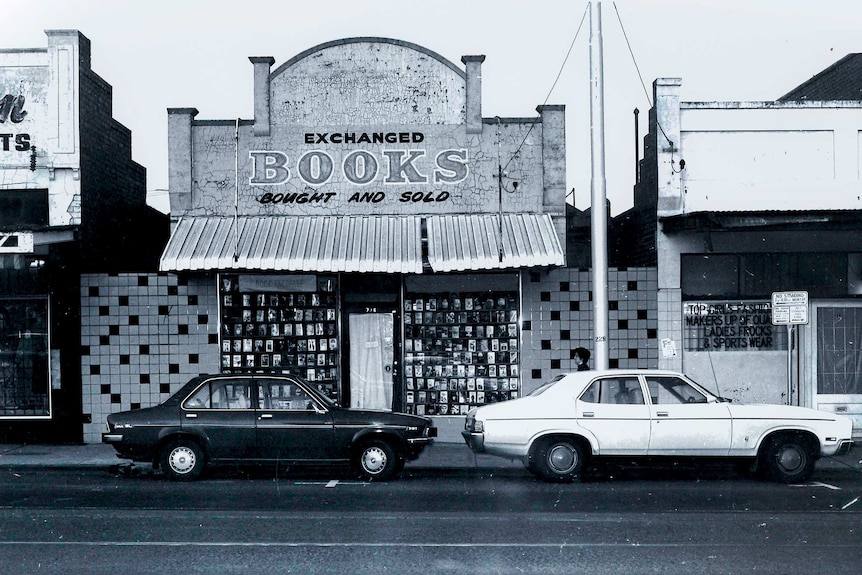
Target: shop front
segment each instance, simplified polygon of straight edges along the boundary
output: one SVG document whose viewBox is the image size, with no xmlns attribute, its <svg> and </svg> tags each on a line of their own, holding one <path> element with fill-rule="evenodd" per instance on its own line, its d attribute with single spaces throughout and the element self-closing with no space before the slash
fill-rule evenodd
<svg viewBox="0 0 862 575">
<path fill-rule="evenodd" d="M 298 374 L 344 405 L 439 416 L 462 415 L 473 406 L 517 397 L 524 391 L 521 366 L 523 287 L 532 272 L 565 266 L 565 146 L 563 106 L 540 106 L 536 118 L 481 118 L 481 56 L 464 56 L 466 71 L 419 45 L 382 38 L 355 38 L 326 43 L 304 52 L 272 71 L 273 58 L 254 58 L 255 120 L 198 120 L 195 108 L 169 109 L 171 236 L 161 258 L 161 271 L 217 285 L 219 367 L 224 372 L 275 372 Z"/>
</svg>

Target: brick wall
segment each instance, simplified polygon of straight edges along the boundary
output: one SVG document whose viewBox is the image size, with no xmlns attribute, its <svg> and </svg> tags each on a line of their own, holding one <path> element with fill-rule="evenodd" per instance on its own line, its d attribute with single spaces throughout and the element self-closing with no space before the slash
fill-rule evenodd
<svg viewBox="0 0 862 575">
<path fill-rule="evenodd" d="M 169 274 L 89 274 L 81 277 L 81 367 L 83 394 L 84 434 L 84 442 L 100 442 L 106 416 L 111 412 L 155 405 L 166 399 L 194 375 L 219 372 L 217 287 L 211 276 L 188 279 Z"/>
</svg>

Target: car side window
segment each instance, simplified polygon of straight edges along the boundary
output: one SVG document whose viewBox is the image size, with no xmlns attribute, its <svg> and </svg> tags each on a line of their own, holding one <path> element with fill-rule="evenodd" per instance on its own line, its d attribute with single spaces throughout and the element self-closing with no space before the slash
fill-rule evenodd
<svg viewBox="0 0 862 575">
<path fill-rule="evenodd" d="M 314 402 L 311 396 L 297 383 L 287 380 L 264 380 L 259 383 L 262 407 L 266 409 L 293 410 L 299 410 L 303 411 L 314 410 Z"/>
<path fill-rule="evenodd" d="M 185 401 L 184 407 L 188 409 L 248 409 L 252 407 L 249 390 L 250 386 L 249 381 L 225 380 L 207 382 L 203 385 Z"/>
<path fill-rule="evenodd" d="M 581 396 L 580 400 L 589 403 L 641 405 L 645 404 L 639 380 L 635 377 L 612 377 L 594 381 Z"/>
<path fill-rule="evenodd" d="M 666 404 L 701 403 L 707 403 L 708 400 L 706 396 L 683 379 L 676 377 L 648 377 L 647 381 L 652 403 L 657 405 Z"/>
</svg>

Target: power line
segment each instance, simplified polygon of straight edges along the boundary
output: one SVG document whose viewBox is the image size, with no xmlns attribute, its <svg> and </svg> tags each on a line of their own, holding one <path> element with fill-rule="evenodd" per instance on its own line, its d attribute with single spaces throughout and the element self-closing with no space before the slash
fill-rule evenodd
<svg viewBox="0 0 862 575">
<path fill-rule="evenodd" d="M 571 42 L 565 57 L 555 79 L 544 100 L 542 106 L 546 105 L 562 74 L 584 22 L 587 13 L 589 9 L 589 3 L 587 3 L 585 10 L 576 32 Z M 523 139 L 502 170 L 505 171 L 517 155 L 525 143 L 539 118 L 538 115 L 533 121 Z"/>
</svg>

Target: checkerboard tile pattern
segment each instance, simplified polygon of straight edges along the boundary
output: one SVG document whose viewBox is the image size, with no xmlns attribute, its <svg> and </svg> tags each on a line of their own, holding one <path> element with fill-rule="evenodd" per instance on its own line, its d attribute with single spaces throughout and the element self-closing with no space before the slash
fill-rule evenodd
<svg viewBox="0 0 862 575">
<path fill-rule="evenodd" d="M 219 372 L 218 319 L 216 284 L 211 277 L 188 278 L 171 274 L 85 274 L 81 280 L 81 303 L 82 397 L 85 420 L 84 442 L 100 442 L 106 416 L 112 412 L 153 405 L 161 402 L 194 375 Z"/>
<path fill-rule="evenodd" d="M 522 285 L 522 391 L 526 394 L 557 374 L 577 369 L 572 350 L 580 346 L 594 352 L 592 315 L 593 315 L 591 270 L 585 269 L 556 269 L 526 273 Z M 611 269 L 608 274 L 609 368 L 658 368 L 659 352 L 657 333 L 658 324 L 657 273 L 655 268 Z"/>
</svg>

